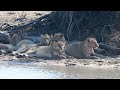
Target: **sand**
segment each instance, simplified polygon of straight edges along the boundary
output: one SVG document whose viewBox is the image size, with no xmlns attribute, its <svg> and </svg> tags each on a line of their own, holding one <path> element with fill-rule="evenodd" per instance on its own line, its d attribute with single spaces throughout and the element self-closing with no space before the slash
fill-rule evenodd
<svg viewBox="0 0 120 90">
<path fill-rule="evenodd" d="M 0 55 L 0 62 L 10 62 L 8 61 L 23 63 L 32 63 L 38 65 L 54 65 L 65 66 L 80 67 L 84 67 L 82 66 L 86 67 L 90 67 L 101 68 L 120 68 L 120 57 L 116 58 L 112 58 L 100 59 L 68 59 L 54 60 L 46 60 L 39 58 L 34 57 L 32 58 L 25 57 L 23 58 L 17 58 L 16 56 L 4 55 Z"/>
</svg>

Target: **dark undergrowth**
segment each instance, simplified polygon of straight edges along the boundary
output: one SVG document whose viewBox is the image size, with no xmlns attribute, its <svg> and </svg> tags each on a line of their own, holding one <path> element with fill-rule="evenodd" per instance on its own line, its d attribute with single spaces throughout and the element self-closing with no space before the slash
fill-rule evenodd
<svg viewBox="0 0 120 90">
<path fill-rule="evenodd" d="M 100 42 L 114 46 L 119 47 L 120 47 L 120 11 L 54 11 L 48 15 L 41 17 L 35 21 L 34 21 L 29 24 L 18 27 L 12 27 L 5 29 L 13 32 L 17 32 L 24 35 L 25 34 L 31 36 L 40 36 L 40 34 L 46 34 L 44 33 L 52 34 L 57 33 L 59 32 L 64 33 L 65 37 L 67 41 L 78 40 L 83 40 L 87 38 L 88 37 L 94 37 L 96 38 L 98 42 Z"/>
</svg>

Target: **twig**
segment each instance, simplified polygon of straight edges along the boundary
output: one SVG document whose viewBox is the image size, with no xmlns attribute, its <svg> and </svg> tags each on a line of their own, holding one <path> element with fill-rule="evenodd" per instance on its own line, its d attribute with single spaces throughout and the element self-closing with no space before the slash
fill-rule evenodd
<svg viewBox="0 0 120 90">
<path fill-rule="evenodd" d="M 71 16 L 73 16 L 73 12 L 71 10 L 70 13 L 70 20 L 67 30 L 67 37 L 69 42 L 70 29 L 72 22 L 73 17 Z"/>
<path fill-rule="evenodd" d="M 107 25 L 104 25 L 104 26 L 101 32 L 101 37 L 106 27 L 110 27 L 114 25 L 115 24 L 109 25 L 111 24 Z M 102 36 L 102 40 L 103 42 L 103 38 Z"/>
</svg>

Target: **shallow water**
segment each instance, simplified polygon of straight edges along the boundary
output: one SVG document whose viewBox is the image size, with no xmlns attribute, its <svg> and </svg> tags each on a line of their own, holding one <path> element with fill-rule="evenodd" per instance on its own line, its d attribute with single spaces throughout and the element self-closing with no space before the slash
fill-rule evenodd
<svg viewBox="0 0 120 90">
<path fill-rule="evenodd" d="M 120 69 L 115 68 L 111 69 L 107 68 L 106 69 L 100 68 L 96 68 L 80 67 L 70 67 L 66 66 L 68 67 L 62 66 L 54 66 L 46 65 L 38 66 L 31 63 L 16 63 L 10 62 L 8 63 L 0 63 L 0 79 L 120 79 Z"/>
</svg>

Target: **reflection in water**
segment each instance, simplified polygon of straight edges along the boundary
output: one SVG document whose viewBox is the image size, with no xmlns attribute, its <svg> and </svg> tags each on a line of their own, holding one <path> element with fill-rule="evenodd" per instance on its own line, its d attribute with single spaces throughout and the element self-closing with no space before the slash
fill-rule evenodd
<svg viewBox="0 0 120 90">
<path fill-rule="evenodd" d="M 44 66 L 37 66 L 32 64 L 22 63 L 24 64 L 16 63 L 18 64 L 12 63 L 0 63 L 0 78 L 5 79 L 10 79 L 8 78 L 13 79 L 95 79 L 93 78 L 100 79 L 105 79 L 114 78 L 112 79 L 117 78 L 115 79 L 120 78 L 120 70 L 118 69 L 109 69 L 95 68 L 79 67 L 72 67 L 56 66 L 52 66 L 48 65 Z"/>
</svg>

